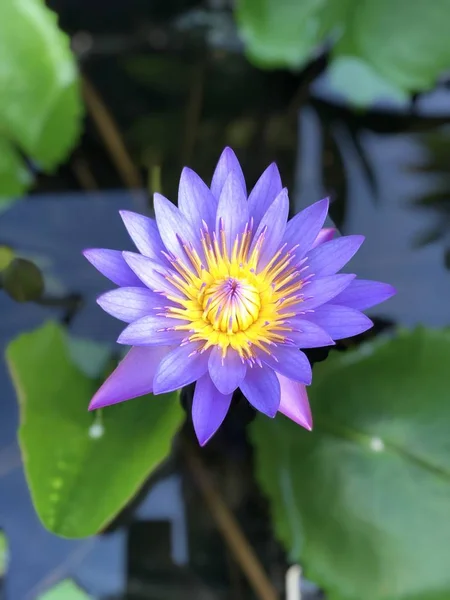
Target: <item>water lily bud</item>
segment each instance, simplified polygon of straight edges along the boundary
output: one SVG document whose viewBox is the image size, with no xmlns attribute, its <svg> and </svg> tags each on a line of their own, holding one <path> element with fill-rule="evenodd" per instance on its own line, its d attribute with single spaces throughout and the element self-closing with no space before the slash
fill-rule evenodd
<svg viewBox="0 0 450 600">
<path fill-rule="evenodd" d="M 42 274 L 39 268 L 33 262 L 20 258 L 14 258 L 3 272 L 3 288 L 9 296 L 18 302 L 25 302 L 34 301 L 40 298 L 44 290 L 44 282 Z"/>
</svg>

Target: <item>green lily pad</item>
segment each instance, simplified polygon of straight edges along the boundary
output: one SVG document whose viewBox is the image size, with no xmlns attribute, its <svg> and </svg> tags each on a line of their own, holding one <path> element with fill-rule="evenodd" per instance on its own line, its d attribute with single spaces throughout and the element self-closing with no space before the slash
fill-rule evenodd
<svg viewBox="0 0 450 600">
<path fill-rule="evenodd" d="M 67 579 L 60 582 L 44 593 L 38 596 L 38 600 L 88 600 L 92 598 L 77 586 L 73 581 Z"/>
<path fill-rule="evenodd" d="M 8 568 L 9 556 L 8 545 L 8 541 L 6 536 L 4 532 L 0 530 L 0 579 L 5 576 Z"/>
<path fill-rule="evenodd" d="M 65 159 L 78 138 L 82 115 L 82 107 L 76 61 L 70 49 L 69 38 L 58 28 L 56 14 L 47 8 L 42 0 L 3 0 L 0 4 L 0 86 L 2 90 L 0 101 L 0 197 L 17 196 L 23 193 L 32 182 L 32 176 L 20 157 L 17 148 L 45 170 L 50 171 Z"/>
<path fill-rule="evenodd" d="M 329 71 L 330 81 L 334 89 L 345 97 L 350 94 L 352 103 L 357 106 L 364 107 L 371 104 L 375 100 L 389 100 L 396 103 L 399 106 L 405 106 L 409 101 L 409 95 L 403 90 L 380 76 L 371 65 L 362 59 L 352 56 L 338 55 L 331 63 Z"/>
<path fill-rule="evenodd" d="M 350 38 L 358 56 L 365 60 L 384 78 L 405 91 L 419 91 L 432 88 L 440 74 L 450 67 L 450 46 L 448 42 L 448 34 L 450 23 L 450 0 L 438 0 L 431 2 L 424 0 L 394 0 L 353 0 L 353 6 L 346 22 L 346 29 L 342 41 L 345 46 Z"/>
<path fill-rule="evenodd" d="M 434 86 L 439 76 L 450 68 L 450 46 L 448 42 L 448 32 L 450 25 L 450 0 L 346 0 L 298 0 L 238 0 L 236 4 L 236 18 L 250 58 L 259 65 L 267 67 L 279 67 L 302 68 L 329 45 L 333 48 L 331 55 L 331 68 L 340 72 L 350 85 L 339 84 L 339 90 L 344 91 L 349 100 L 359 105 L 372 103 L 390 93 L 395 101 L 403 95 L 430 89 Z M 333 59 L 345 58 L 348 62 L 333 68 Z M 363 80 L 358 81 L 354 70 L 362 73 Z"/>
<path fill-rule="evenodd" d="M 320 43 L 337 28 L 341 28 L 349 3 L 354 0 L 327 0 L 320 2 L 316 0 L 302 0 L 297 2 L 290 0 L 239 0 L 236 4 L 236 18 L 248 51 L 250 58 L 260 66 L 273 67 L 279 67 L 288 66 L 294 68 L 302 67 L 317 48 Z"/>
<path fill-rule="evenodd" d="M 301 563 L 307 576 L 326 590 L 329 600 L 444 600 L 450 598 L 450 457 L 448 371 L 450 356 L 450 332 L 418 329 L 413 332 L 401 332 L 393 340 L 371 342 L 354 351 L 335 353 L 327 361 L 316 365 L 310 396 L 315 425 L 311 434 L 284 418 L 272 421 L 260 416 L 253 425 L 251 432 L 255 449 L 258 478 L 270 501 L 275 529 L 293 560 Z"/>
<path fill-rule="evenodd" d="M 20 422 L 19 437 L 27 479 L 36 510 L 44 525 L 53 532 L 63 537 L 76 538 L 93 535 L 103 529 L 137 492 L 148 477 L 169 454 L 173 438 L 180 426 L 184 417 L 177 393 L 153 397 L 149 395 L 103 409 L 101 414 L 88 412 L 88 404 L 98 385 L 71 361 L 66 333 L 57 323 L 49 322 L 43 326 L 12 341 L 7 348 L 7 361 L 18 396 L 20 407 Z"/>
</svg>

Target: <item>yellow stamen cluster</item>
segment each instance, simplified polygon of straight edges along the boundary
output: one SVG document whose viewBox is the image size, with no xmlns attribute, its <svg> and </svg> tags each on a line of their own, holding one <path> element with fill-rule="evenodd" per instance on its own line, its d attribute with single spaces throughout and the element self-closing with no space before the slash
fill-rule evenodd
<svg viewBox="0 0 450 600">
<path fill-rule="evenodd" d="M 203 257 L 189 244 L 183 244 L 186 258 L 168 257 L 176 273 L 167 276 L 167 280 L 182 293 L 182 299 L 177 295 L 167 295 L 177 305 L 166 309 L 165 316 L 189 322 L 173 326 L 175 330 L 186 331 L 188 341 L 201 342 L 202 352 L 213 346 L 220 346 L 224 358 L 229 347 L 235 349 L 243 360 L 255 360 L 254 348 L 270 353 L 270 345 L 286 342 L 286 332 L 291 331 L 286 321 L 296 313 L 286 310 L 302 300 L 299 292 L 303 284 L 299 277 L 299 266 L 291 263 L 295 262 L 294 249 L 288 252 L 282 247 L 263 269 L 258 268 L 265 237 L 266 229 L 252 242 L 251 226 L 247 226 L 242 234 L 236 238 L 229 252 L 224 229 L 220 226 L 219 235 L 209 233 L 205 223 L 201 238 Z"/>
</svg>

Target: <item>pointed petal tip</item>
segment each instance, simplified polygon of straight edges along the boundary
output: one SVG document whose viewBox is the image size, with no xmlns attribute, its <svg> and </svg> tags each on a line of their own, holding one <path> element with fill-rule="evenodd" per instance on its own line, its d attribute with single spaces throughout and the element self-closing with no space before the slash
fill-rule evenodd
<svg viewBox="0 0 450 600">
<path fill-rule="evenodd" d="M 153 202 L 154 208 L 156 211 L 156 206 L 154 205 L 166 204 L 168 201 L 171 205 L 172 204 L 168 198 L 167 198 L 162 194 L 158 192 L 154 192 L 153 197 Z"/>
<path fill-rule="evenodd" d="M 390 298 L 398 293 L 398 291 L 395 287 L 390 284 L 387 284 L 386 282 L 385 286 L 386 300 Z"/>
<path fill-rule="evenodd" d="M 88 407 L 89 412 L 103 408 L 116 403 L 118 402 L 108 402 L 107 398 L 105 398 L 102 392 L 103 385 L 95 394 L 91 400 Z"/>
<path fill-rule="evenodd" d="M 281 375 L 278 375 L 281 388 L 281 399 L 279 411 L 294 422 L 304 428 L 310 431 L 312 430 L 312 416 L 307 393 L 306 386 Z"/>
<path fill-rule="evenodd" d="M 95 248 L 89 248 L 82 250 L 82 254 L 89 262 L 93 262 L 91 261 L 94 260 L 94 255 L 97 249 Z"/>
<path fill-rule="evenodd" d="M 187 166 L 183 166 L 180 177 L 179 185 L 182 186 L 187 178 L 195 177 L 197 176 L 198 178 L 198 175 L 194 170 Z"/>
<path fill-rule="evenodd" d="M 118 337 L 116 341 L 119 344 L 125 345 L 129 345 L 128 334 L 127 329 L 129 328 L 125 328 L 125 329 Z"/>
<path fill-rule="evenodd" d="M 214 433 L 210 435 L 203 435 L 199 432 L 195 431 L 195 429 L 194 429 L 199 445 L 203 448 L 212 438 L 214 435 Z"/>
<path fill-rule="evenodd" d="M 272 177 L 276 176 L 277 174 L 279 177 L 280 173 L 278 167 L 275 161 L 272 161 L 268 166 L 266 170 L 270 175 Z"/>
<path fill-rule="evenodd" d="M 235 152 L 230 146 L 226 146 L 221 153 L 218 162 L 230 160 L 235 161 L 239 164 L 240 164 Z"/>
<path fill-rule="evenodd" d="M 328 213 L 328 211 L 330 203 L 330 197 L 328 196 L 320 200 L 315 203 L 317 206 L 321 206 L 325 211 L 325 208 Z"/>
<path fill-rule="evenodd" d="M 122 209 L 118 211 L 120 216 L 122 220 L 125 225 L 126 226 L 129 221 L 137 214 L 132 211 L 124 209 Z M 140 216 L 142 215 L 137 215 Z"/>
</svg>

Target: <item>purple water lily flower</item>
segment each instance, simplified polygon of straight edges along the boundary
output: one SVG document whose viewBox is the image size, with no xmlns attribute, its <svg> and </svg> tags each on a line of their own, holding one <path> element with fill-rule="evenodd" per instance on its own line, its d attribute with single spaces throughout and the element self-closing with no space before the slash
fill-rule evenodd
<svg viewBox="0 0 450 600">
<path fill-rule="evenodd" d="M 248 196 L 243 172 L 233 151 L 226 147 L 221 156 L 209 187 L 188 167 L 182 171 L 179 187 L 178 208 L 159 193 L 154 196 L 155 220 L 123 210 L 121 216 L 138 252 L 123 252 L 105 249 L 88 249 L 83 254 L 97 269 L 119 287 L 100 296 L 97 301 L 105 311 L 128 324 L 117 341 L 133 347 L 94 396 L 89 408 L 95 409 L 149 393 L 163 394 L 196 382 L 192 411 L 194 427 L 200 444 L 205 444 L 219 428 L 229 408 L 233 392 L 239 387 L 251 406 L 273 418 L 279 411 L 307 429 L 312 429 L 312 419 L 305 386 L 311 383 L 312 376 L 309 361 L 301 349 L 333 345 L 335 340 L 359 334 L 373 325 L 361 311 L 385 300 L 395 293 L 390 285 L 372 281 L 357 280 L 353 274 L 336 274 L 361 247 L 364 237 L 356 235 L 333 239 L 334 229 L 322 229 L 328 210 L 328 200 L 322 200 L 305 209 L 288 222 L 289 200 L 275 163 L 268 167 Z"/>
</svg>

